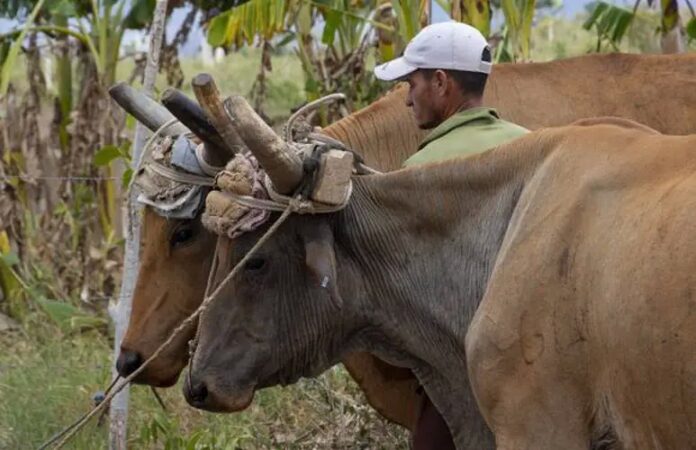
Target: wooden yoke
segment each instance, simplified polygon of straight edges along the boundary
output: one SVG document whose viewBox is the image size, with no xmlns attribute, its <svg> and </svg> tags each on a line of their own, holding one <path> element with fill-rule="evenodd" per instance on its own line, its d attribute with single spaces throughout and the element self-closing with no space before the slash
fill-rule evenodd
<svg viewBox="0 0 696 450">
<path fill-rule="evenodd" d="M 340 205 L 344 203 L 349 194 L 350 185 L 353 166 L 353 154 L 348 152 L 332 149 L 321 155 L 320 166 L 315 178 L 315 184 L 311 196 L 312 200 L 331 205 Z"/>
</svg>

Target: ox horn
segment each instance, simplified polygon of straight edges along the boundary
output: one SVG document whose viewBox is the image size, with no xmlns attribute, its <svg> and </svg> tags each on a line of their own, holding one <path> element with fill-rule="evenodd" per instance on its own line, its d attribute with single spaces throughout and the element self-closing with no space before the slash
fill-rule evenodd
<svg viewBox="0 0 696 450">
<path fill-rule="evenodd" d="M 194 77 L 191 83 L 195 95 L 204 112 L 221 137 L 225 145 L 232 154 L 244 150 L 245 146 L 243 141 L 237 132 L 230 118 L 225 112 L 219 90 L 212 76 L 206 73 L 200 73 Z"/>
<path fill-rule="evenodd" d="M 234 149 L 228 147 L 223 138 L 212 124 L 210 120 L 198 103 L 188 97 L 182 92 L 173 88 L 168 88 L 163 93 L 161 97 L 161 102 L 180 122 L 184 124 L 199 138 L 206 144 L 203 155 L 204 160 L 209 164 L 216 166 L 224 166 L 228 161 L 234 157 Z"/>
<path fill-rule="evenodd" d="M 113 85 L 109 90 L 110 96 L 127 112 L 132 115 L 140 122 L 152 131 L 156 130 L 175 117 L 163 106 L 148 96 L 142 93 L 123 82 Z M 170 135 L 174 135 L 183 134 L 189 132 L 188 128 L 181 124 L 175 123 L 162 132 L 163 134 Z"/>
<path fill-rule="evenodd" d="M 224 102 L 225 109 L 230 116 L 238 133 L 248 148 L 255 156 L 268 175 L 276 190 L 283 194 L 292 194 L 299 185 L 303 177 L 302 161 L 298 155 L 291 151 L 287 143 L 280 138 L 259 116 L 242 96 L 236 95 L 227 98 Z"/>
</svg>

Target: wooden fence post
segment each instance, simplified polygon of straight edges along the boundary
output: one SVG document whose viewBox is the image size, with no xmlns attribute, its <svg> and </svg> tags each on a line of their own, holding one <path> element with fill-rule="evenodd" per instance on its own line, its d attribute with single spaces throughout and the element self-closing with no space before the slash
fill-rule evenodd
<svg viewBox="0 0 696 450">
<path fill-rule="evenodd" d="M 121 342 L 129 321 L 131 311 L 132 297 L 138 272 L 139 260 L 140 228 L 140 208 L 136 202 L 137 192 L 135 187 L 128 193 L 125 225 L 126 229 L 124 233 L 126 237 L 124 263 L 124 272 L 118 301 L 110 312 L 115 327 L 114 346 L 114 362 L 118 356 Z M 166 20 L 167 0 L 157 0 L 152 22 L 148 57 L 144 74 L 143 92 L 149 95 L 152 94 L 157 74 L 159 70 L 159 60 Z M 111 400 L 110 411 L 109 449 L 114 450 L 127 450 L 127 425 L 129 390 L 127 386 Z M 131 165 L 134 170 L 138 162 L 149 131 L 146 127 L 139 123 L 136 126 L 132 150 L 132 158 Z M 115 363 L 112 372 L 112 377 L 117 377 Z"/>
</svg>

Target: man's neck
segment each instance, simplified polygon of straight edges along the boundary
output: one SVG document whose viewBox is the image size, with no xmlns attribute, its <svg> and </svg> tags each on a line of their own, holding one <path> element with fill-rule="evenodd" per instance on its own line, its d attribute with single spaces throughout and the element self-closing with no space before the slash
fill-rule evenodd
<svg viewBox="0 0 696 450">
<path fill-rule="evenodd" d="M 467 97 L 461 99 L 446 106 L 443 116 L 441 123 L 458 113 L 467 110 L 479 107 L 483 105 L 481 97 Z"/>
</svg>

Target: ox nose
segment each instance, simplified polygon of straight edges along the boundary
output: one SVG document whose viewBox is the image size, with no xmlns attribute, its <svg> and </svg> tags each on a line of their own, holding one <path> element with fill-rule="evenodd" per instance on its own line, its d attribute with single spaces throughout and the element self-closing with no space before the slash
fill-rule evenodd
<svg viewBox="0 0 696 450">
<path fill-rule="evenodd" d="M 204 405 L 208 396 L 208 390 L 206 384 L 203 382 L 199 382 L 191 384 L 187 383 L 185 385 L 185 396 L 187 401 L 193 406 L 199 406 Z"/>
<path fill-rule="evenodd" d="M 142 357 L 138 352 L 133 351 L 125 349 L 122 349 L 119 355 L 116 366 L 117 370 L 120 375 L 125 377 L 129 375 L 139 368 L 143 362 Z"/>
</svg>

